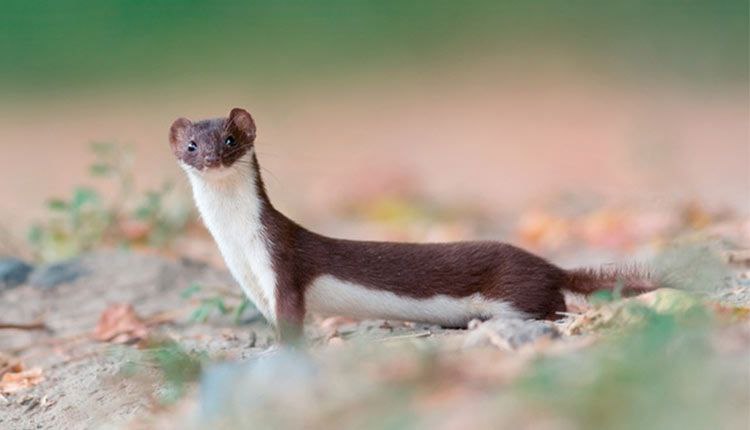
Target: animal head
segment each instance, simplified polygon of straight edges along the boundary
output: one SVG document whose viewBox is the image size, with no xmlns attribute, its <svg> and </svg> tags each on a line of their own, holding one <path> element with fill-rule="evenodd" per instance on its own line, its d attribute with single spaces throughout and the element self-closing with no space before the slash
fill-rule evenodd
<svg viewBox="0 0 750 430">
<path fill-rule="evenodd" d="M 248 158 L 243 156 L 254 151 L 254 143 L 256 136 L 256 128 L 253 118 L 246 110 L 234 107 L 226 118 L 203 120 L 194 123 L 186 118 L 179 118 L 174 121 L 170 129 L 169 138 L 171 148 L 178 161 L 185 170 L 196 173 L 205 174 L 220 171 L 226 171 L 240 163 L 247 162 Z"/>
</svg>

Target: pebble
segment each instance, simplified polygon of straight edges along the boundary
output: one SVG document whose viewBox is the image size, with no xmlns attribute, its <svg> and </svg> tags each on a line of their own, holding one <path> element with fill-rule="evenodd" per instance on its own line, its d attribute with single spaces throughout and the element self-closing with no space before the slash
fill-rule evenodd
<svg viewBox="0 0 750 430">
<path fill-rule="evenodd" d="M 36 287 L 47 289 L 53 288 L 61 284 L 72 282 L 79 278 L 85 272 L 78 259 L 74 259 L 67 261 L 45 265 L 34 270 L 29 279 L 29 282 Z"/>
<path fill-rule="evenodd" d="M 0 259 L 0 291 L 12 288 L 25 283 L 33 269 L 31 265 L 17 258 L 8 257 Z"/>
<path fill-rule="evenodd" d="M 485 345 L 493 343 L 492 338 L 500 339 L 512 349 L 516 349 L 525 344 L 533 342 L 544 337 L 552 339 L 560 337 L 560 332 L 554 323 L 547 321 L 512 319 L 499 319 L 495 320 L 490 320 L 480 324 L 468 334 L 464 347 L 473 347 Z"/>
</svg>

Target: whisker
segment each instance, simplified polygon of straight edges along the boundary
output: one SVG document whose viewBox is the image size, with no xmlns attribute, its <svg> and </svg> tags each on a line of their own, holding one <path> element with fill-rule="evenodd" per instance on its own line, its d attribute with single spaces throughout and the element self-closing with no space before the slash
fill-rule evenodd
<svg viewBox="0 0 750 430">
<path fill-rule="evenodd" d="M 283 185 L 276 175 L 268 169 L 262 166 L 260 166 L 260 169 L 263 171 L 268 173 L 274 180 L 278 185 Z"/>
<path fill-rule="evenodd" d="M 230 156 L 235 154 L 241 151 L 242 150 L 246 149 L 249 145 L 244 145 L 234 148 L 227 152 L 222 155 L 224 156 Z"/>
<path fill-rule="evenodd" d="M 260 155 L 264 157 L 268 156 L 269 157 L 278 157 L 287 156 L 284 154 L 272 153 L 263 151 L 263 152 L 260 151 L 256 151 L 258 155 Z"/>
</svg>

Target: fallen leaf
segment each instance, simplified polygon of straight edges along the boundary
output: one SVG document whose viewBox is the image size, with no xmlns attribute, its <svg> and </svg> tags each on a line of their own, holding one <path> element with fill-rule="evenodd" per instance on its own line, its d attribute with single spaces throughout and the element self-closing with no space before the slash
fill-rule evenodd
<svg viewBox="0 0 750 430">
<path fill-rule="evenodd" d="M 621 249 L 628 248 L 632 243 L 631 233 L 628 228 L 629 220 L 625 213 L 614 209 L 602 209 L 589 214 L 579 221 L 579 229 L 583 240 L 592 246 L 616 249 Z"/>
<path fill-rule="evenodd" d="M 750 307 L 729 305 L 725 304 L 718 303 L 714 303 L 711 307 L 716 315 L 722 318 L 731 322 L 741 321 L 745 321 L 750 320 Z"/>
<path fill-rule="evenodd" d="M 336 336 L 337 337 L 333 337 L 328 340 L 328 345 L 331 346 L 340 346 L 344 344 L 344 340 L 340 337 Z"/>
<path fill-rule="evenodd" d="M 340 334 L 340 330 L 344 327 L 349 326 L 356 324 L 358 320 L 347 317 L 335 316 L 337 317 L 328 317 L 320 321 L 319 325 L 325 336 L 328 338 L 334 337 Z"/>
<path fill-rule="evenodd" d="M 683 206 L 681 213 L 682 219 L 686 226 L 695 229 L 700 229 L 709 225 L 713 221 L 713 216 L 699 201 L 690 201 Z"/>
<path fill-rule="evenodd" d="M 21 363 L 17 360 L 0 352 L 0 378 L 5 372 L 12 371 L 18 371 L 22 369 Z"/>
<path fill-rule="evenodd" d="M 121 221 L 119 227 L 120 231 L 125 238 L 130 241 L 138 241 L 145 240 L 149 233 L 151 228 L 147 222 L 140 220 L 128 219 Z"/>
<path fill-rule="evenodd" d="M 41 368 L 37 367 L 25 370 L 24 370 L 22 365 L 19 364 L 9 371 L 5 372 L 0 380 L 0 393 L 5 394 L 10 394 L 36 385 L 44 380 Z"/>
<path fill-rule="evenodd" d="M 99 320 L 93 334 L 94 339 L 104 342 L 119 343 L 131 343 L 144 338 L 148 332 L 147 326 L 135 312 L 131 304 L 122 303 L 112 305 L 105 309 L 100 316 Z"/>
<path fill-rule="evenodd" d="M 723 254 L 723 258 L 727 264 L 734 265 L 740 267 L 750 267 L 750 249 L 742 249 L 738 250 L 728 251 Z"/>
<path fill-rule="evenodd" d="M 571 226 L 569 221 L 561 217 L 544 212 L 535 210 L 522 214 L 516 228 L 516 233 L 522 243 L 529 247 L 553 249 L 559 248 L 569 239 L 571 232 Z"/>
</svg>

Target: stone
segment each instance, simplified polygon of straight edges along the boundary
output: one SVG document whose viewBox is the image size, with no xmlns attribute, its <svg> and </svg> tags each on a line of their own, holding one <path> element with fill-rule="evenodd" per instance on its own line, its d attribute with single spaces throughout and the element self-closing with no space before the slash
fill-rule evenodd
<svg viewBox="0 0 750 430">
<path fill-rule="evenodd" d="M 56 287 L 61 284 L 73 282 L 83 274 L 84 270 L 78 259 L 73 259 L 67 261 L 40 266 L 32 273 L 29 279 L 30 284 L 40 288 L 48 289 Z"/>
<path fill-rule="evenodd" d="M 11 257 L 7 257 L 5 258 L 0 258 L 0 291 L 18 286 L 25 283 L 33 269 L 33 266 L 19 259 Z"/>
<path fill-rule="evenodd" d="M 498 319 L 486 321 L 480 324 L 473 330 L 468 335 L 463 347 L 473 347 L 491 345 L 512 349 L 516 349 L 525 344 L 534 342 L 541 338 L 547 338 L 554 339 L 560 337 L 561 333 L 554 323 L 547 321 L 512 319 Z"/>
</svg>

